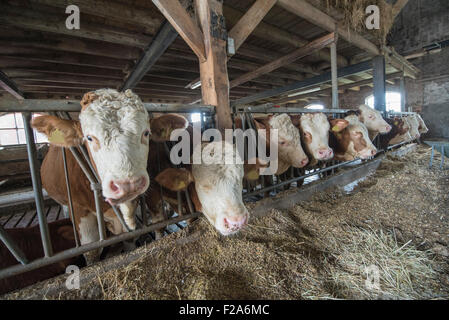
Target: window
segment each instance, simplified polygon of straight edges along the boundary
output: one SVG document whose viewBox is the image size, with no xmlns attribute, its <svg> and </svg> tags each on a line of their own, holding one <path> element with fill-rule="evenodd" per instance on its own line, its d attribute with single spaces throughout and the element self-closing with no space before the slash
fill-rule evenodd
<svg viewBox="0 0 449 320">
<path fill-rule="evenodd" d="M 324 105 L 320 104 L 311 104 L 307 106 L 306 105 L 305 109 L 309 109 L 320 110 L 324 109 Z"/>
<path fill-rule="evenodd" d="M 386 95 L 386 110 L 388 111 L 401 112 L 401 94 L 397 92 L 387 92 Z M 367 97 L 364 103 L 372 108 L 374 108 L 374 96 L 372 95 L 368 97 Z"/>
<path fill-rule="evenodd" d="M 191 116 L 191 122 L 200 122 L 201 120 L 201 113 L 192 113 Z"/>
<path fill-rule="evenodd" d="M 9 145 L 26 144 L 25 132 L 24 130 L 23 121 L 21 113 L 9 113 L 0 117 L 0 145 Z M 45 135 L 37 132 L 34 129 L 34 137 L 36 142 L 39 143 L 48 142 L 48 141 Z M 39 114 L 33 114 L 33 118 L 40 116 Z"/>
</svg>

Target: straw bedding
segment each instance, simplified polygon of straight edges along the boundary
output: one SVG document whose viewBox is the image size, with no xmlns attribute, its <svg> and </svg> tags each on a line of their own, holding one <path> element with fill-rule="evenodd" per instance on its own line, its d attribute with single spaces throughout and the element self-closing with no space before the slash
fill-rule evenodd
<svg viewBox="0 0 449 320">
<path fill-rule="evenodd" d="M 428 169 L 429 148 L 421 147 L 405 158 L 397 159 L 389 157 L 383 161 L 376 174 L 364 180 L 349 194 L 342 190 L 330 190 L 285 211 L 273 210 L 263 217 L 253 218 L 247 228 L 238 235 L 227 237 L 220 236 L 202 218 L 185 229 L 137 250 L 139 258 L 125 267 L 103 272 L 100 268 L 84 269 L 82 274 L 94 273 L 92 280 L 82 284 L 81 289 L 53 294 L 46 293 L 46 284 L 39 284 L 5 297 L 10 298 L 44 297 L 51 299 L 310 299 L 436 299 L 449 298 L 448 254 L 449 202 L 447 195 L 449 183 L 449 170 Z M 379 271 L 379 283 L 375 288 L 366 286 L 367 268 L 374 265 Z"/>
</svg>

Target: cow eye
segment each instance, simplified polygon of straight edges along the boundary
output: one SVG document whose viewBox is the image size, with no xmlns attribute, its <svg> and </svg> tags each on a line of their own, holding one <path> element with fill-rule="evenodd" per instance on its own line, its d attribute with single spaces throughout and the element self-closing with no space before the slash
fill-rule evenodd
<svg viewBox="0 0 449 320">
<path fill-rule="evenodd" d="M 93 141 L 92 137 L 88 135 L 87 137 L 86 135 L 86 139 L 91 142 Z"/>
<path fill-rule="evenodd" d="M 374 119 L 374 115 L 372 114 L 370 114 L 369 117 L 370 119 Z"/>
<path fill-rule="evenodd" d="M 287 145 L 287 142 L 285 141 L 280 141 L 279 144 L 280 145 L 282 146 Z"/>
<path fill-rule="evenodd" d="M 144 131 L 144 136 L 147 137 L 150 135 L 150 131 L 148 129 Z"/>
</svg>

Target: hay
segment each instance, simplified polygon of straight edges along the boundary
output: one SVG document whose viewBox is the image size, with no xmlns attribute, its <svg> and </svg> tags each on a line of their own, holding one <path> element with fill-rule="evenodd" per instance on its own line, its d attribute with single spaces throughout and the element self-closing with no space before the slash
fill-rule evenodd
<svg viewBox="0 0 449 320">
<path fill-rule="evenodd" d="M 412 155 L 402 159 L 389 158 L 381 164 L 377 174 L 362 181 L 350 194 L 338 189 L 320 193 L 288 210 L 273 210 L 265 216 L 251 219 L 249 226 L 238 235 L 227 237 L 220 236 L 205 219 L 201 219 L 180 232 L 172 234 L 137 250 L 140 259 L 122 268 L 101 273 L 101 267 L 82 270 L 83 274 L 93 274 L 94 278 L 83 284 L 80 291 L 66 291 L 56 295 L 46 294 L 47 299 L 277 299 L 432 299 L 449 298 L 448 256 L 449 202 L 447 197 L 449 170 L 427 169 L 430 148 L 420 147 Z M 366 288 L 364 268 L 373 264 L 380 269 L 380 291 Z M 4 297 L 10 299 L 36 297 L 37 292 L 46 293 L 45 284 L 41 284 Z"/>
<path fill-rule="evenodd" d="M 346 28 L 354 30 L 360 33 L 367 33 L 372 34 L 377 41 L 379 45 L 385 45 L 386 43 L 387 37 L 394 23 L 393 11 L 393 7 L 384 0 L 322 0 L 328 11 L 336 9 L 344 14 L 343 24 Z M 368 15 L 364 12 L 369 5 L 377 5 L 380 10 L 380 29 L 367 30 L 365 22 Z"/>
<path fill-rule="evenodd" d="M 350 299 L 424 299 L 436 298 L 432 292 L 428 292 L 430 283 L 437 281 L 437 274 L 434 268 L 435 263 L 431 258 L 431 252 L 418 250 L 411 244 L 411 240 L 403 244 L 399 244 L 395 236 L 394 231 L 387 233 L 370 229 L 361 229 L 349 227 L 346 231 L 337 237 L 328 239 L 328 244 L 332 249 L 336 259 L 336 264 L 329 264 L 328 270 L 334 286 L 334 294 L 341 298 Z M 378 282 L 374 282 L 374 273 L 378 274 Z M 370 279 L 366 279 L 370 273 Z"/>
</svg>

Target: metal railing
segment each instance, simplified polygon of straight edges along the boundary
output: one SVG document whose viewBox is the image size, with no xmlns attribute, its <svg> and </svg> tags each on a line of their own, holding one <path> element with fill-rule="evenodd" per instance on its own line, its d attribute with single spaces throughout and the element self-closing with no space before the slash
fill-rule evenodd
<svg viewBox="0 0 449 320">
<path fill-rule="evenodd" d="M 33 130 L 30 124 L 33 112 L 48 112 L 53 113 L 58 112 L 59 116 L 68 117 L 67 112 L 80 112 L 79 101 L 26 100 L 22 102 L 16 101 L 6 104 L 0 103 L 0 110 L 10 112 L 22 112 L 32 182 L 44 256 L 44 257 L 29 262 L 26 256 L 2 226 L 0 226 L 0 239 L 20 264 L 14 265 L 0 270 L 0 279 L 8 277 L 49 265 L 62 260 L 80 255 L 89 251 L 101 248 L 127 240 L 133 239 L 171 225 L 177 225 L 181 222 L 198 217 L 201 213 L 195 211 L 186 189 L 185 194 L 191 214 L 181 215 L 148 225 L 147 213 L 144 199 L 140 198 L 142 228 L 106 238 L 103 215 L 99 205 L 100 191 L 98 177 L 88 161 L 86 163 L 87 152 L 82 148 L 69 148 L 91 183 L 95 197 L 97 220 L 99 228 L 100 240 L 83 245 L 79 245 L 73 218 L 73 208 L 70 200 L 69 203 L 76 242 L 76 247 L 53 254 L 52 243 L 49 234 L 49 228 L 46 216 L 43 211 L 43 196 L 42 185 L 37 158 Z M 172 105 L 143 103 L 151 118 L 154 113 L 169 113 L 174 112 L 178 114 L 187 113 L 200 113 L 201 129 L 214 126 L 215 107 L 200 105 Z M 119 212 L 115 212 L 118 218 L 126 226 Z M 181 212 L 181 206 L 179 203 L 177 211 Z M 65 178 L 68 179 L 68 174 L 65 169 Z M 62 147 L 65 161 L 65 149 Z M 181 200 L 179 191 L 177 200 Z M 66 161 L 63 165 L 66 169 Z M 67 196 L 70 198 L 70 191 Z"/>
<path fill-rule="evenodd" d="M 187 190 L 185 192 L 185 198 L 191 214 L 178 216 L 164 221 L 148 225 L 147 212 L 145 202 L 141 198 L 142 227 L 134 231 L 124 233 L 107 238 L 103 235 L 100 240 L 82 245 L 54 254 L 52 250 L 52 244 L 49 235 L 47 218 L 43 212 L 43 205 L 42 186 L 39 172 L 33 133 L 30 123 L 32 112 L 75 112 L 80 111 L 79 102 L 71 101 L 50 101 L 32 100 L 30 105 L 25 102 L 16 102 L 4 108 L 0 102 L 0 110 L 11 112 L 22 112 L 23 114 L 30 168 L 42 243 L 44 249 L 45 257 L 30 262 L 8 235 L 6 231 L 0 226 L 0 240 L 4 242 L 7 247 L 16 258 L 19 264 L 0 270 L 0 279 L 43 267 L 68 258 L 74 257 L 92 250 L 101 248 L 127 240 L 133 239 L 171 225 L 179 225 L 179 223 L 199 216 L 200 212 L 195 212 Z M 296 187 L 300 187 L 305 179 L 315 176 L 322 177 L 336 173 L 342 167 L 370 161 L 371 160 L 363 160 L 319 162 L 316 166 L 308 167 L 307 170 L 290 168 L 285 174 L 278 176 L 274 175 L 270 177 L 277 182 L 266 186 L 264 180 L 254 186 L 246 185 L 243 196 L 246 201 L 250 201 L 252 197 L 266 194 L 281 188 L 291 188 L 296 182 Z M 201 126 L 202 130 L 215 126 L 214 118 L 215 108 L 210 106 L 188 105 L 171 105 L 151 104 L 145 103 L 145 107 L 150 114 L 171 112 L 180 113 L 200 113 Z M 338 109 L 315 110 L 299 108 L 278 108 L 271 105 L 237 107 L 232 116 L 241 115 L 251 123 L 253 113 L 311 113 L 320 112 L 333 115 L 336 119 L 342 117 L 350 110 Z M 181 196 L 178 192 L 178 212 L 182 212 L 181 203 Z M 408 143 L 404 142 L 394 146 L 389 146 L 386 151 Z M 70 150 L 81 157 L 83 152 L 76 150 Z M 394 116 L 398 113 L 386 113 L 385 116 Z M 101 220 L 102 213 L 96 217 Z M 400 113 L 408 116 L 411 113 Z"/>
</svg>

